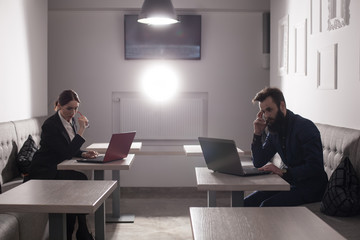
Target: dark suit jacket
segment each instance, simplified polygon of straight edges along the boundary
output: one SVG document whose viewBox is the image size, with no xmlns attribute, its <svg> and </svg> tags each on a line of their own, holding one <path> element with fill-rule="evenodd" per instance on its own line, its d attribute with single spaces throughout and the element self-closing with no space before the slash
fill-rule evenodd
<svg viewBox="0 0 360 240">
<path fill-rule="evenodd" d="M 287 110 L 287 117 L 286 142 L 284 143 L 278 134 L 268 134 L 264 143 L 262 143 L 260 136 L 254 136 L 254 140 L 252 144 L 253 163 L 255 167 L 261 167 L 270 161 L 277 152 L 288 168 L 288 173 L 284 175 L 284 179 L 297 188 L 302 190 L 303 194 L 308 197 L 311 194 L 318 192 L 320 197 L 325 190 L 327 183 L 327 176 L 324 170 L 322 142 L 321 141 L 320 133 L 315 124 L 309 120 L 295 114 L 289 110 Z M 283 143 L 285 146 L 286 152 L 283 151 Z"/>
<path fill-rule="evenodd" d="M 80 149 L 85 140 L 84 138 L 77 134 L 75 136 L 72 142 L 65 128 L 62 123 L 60 118 L 57 112 L 47 119 L 42 126 L 42 130 L 40 144 L 40 149 L 35 153 L 30 167 L 29 176 L 30 179 L 53 179 L 56 177 L 57 169 L 57 165 L 63 161 L 67 159 L 71 159 L 73 157 L 80 157 L 82 152 Z"/>
</svg>

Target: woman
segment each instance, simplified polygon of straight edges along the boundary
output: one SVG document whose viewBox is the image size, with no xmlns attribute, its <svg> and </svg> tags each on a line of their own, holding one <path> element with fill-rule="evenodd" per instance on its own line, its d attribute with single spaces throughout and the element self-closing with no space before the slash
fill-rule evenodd
<svg viewBox="0 0 360 240">
<path fill-rule="evenodd" d="M 85 141 L 83 135 L 89 123 L 88 119 L 80 113 L 80 115 L 77 120 L 78 124 L 78 130 L 75 123 L 74 116 L 78 111 L 80 100 L 76 92 L 72 90 L 65 90 L 60 94 L 58 99 L 55 103 L 55 109 L 56 113 L 47 119 L 42 126 L 42 130 L 40 144 L 40 149 L 35 153 L 30 167 L 28 179 L 48 179 L 71 180 L 87 180 L 86 175 L 80 172 L 69 170 L 57 170 L 57 165 L 63 161 L 73 157 L 94 158 L 99 154 L 94 151 L 81 151 L 80 148 Z M 74 229 L 76 218 L 78 218 L 78 229 L 76 233 L 77 239 L 81 240 L 94 239 L 87 229 L 86 216 L 82 214 L 67 214 L 67 239 L 71 240 Z"/>
</svg>

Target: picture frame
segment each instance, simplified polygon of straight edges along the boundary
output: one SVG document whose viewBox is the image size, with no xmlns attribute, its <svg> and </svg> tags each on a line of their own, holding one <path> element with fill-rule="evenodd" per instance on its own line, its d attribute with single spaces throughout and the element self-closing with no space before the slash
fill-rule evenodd
<svg viewBox="0 0 360 240">
<path fill-rule="evenodd" d="M 288 74 L 288 65 L 289 45 L 289 15 L 286 15 L 286 16 L 279 20 L 278 27 L 278 63 L 279 75 L 282 76 Z"/>
<path fill-rule="evenodd" d="M 300 75 L 306 76 L 307 74 L 307 19 L 304 19 L 304 20 L 300 22 L 296 25 L 294 29 L 295 49 L 295 57 L 294 61 L 295 65 L 294 72 L 295 70 L 295 74 Z"/>
<path fill-rule="evenodd" d="M 338 86 L 338 45 L 337 43 L 335 44 L 329 45 L 322 48 L 317 51 L 317 88 L 320 90 L 336 90 Z"/>
<path fill-rule="evenodd" d="M 322 4 L 322 0 L 310 0 L 310 17 L 309 26 L 310 34 L 317 34 L 322 32 L 322 17 L 323 13 Z"/>
<path fill-rule="evenodd" d="M 328 31 L 335 30 L 343 27 L 349 24 L 349 20 L 350 16 L 349 11 L 350 0 L 328 0 Z"/>
</svg>

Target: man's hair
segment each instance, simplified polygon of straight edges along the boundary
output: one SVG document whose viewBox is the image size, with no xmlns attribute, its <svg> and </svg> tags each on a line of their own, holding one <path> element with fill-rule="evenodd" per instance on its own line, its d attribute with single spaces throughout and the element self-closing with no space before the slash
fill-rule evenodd
<svg viewBox="0 0 360 240">
<path fill-rule="evenodd" d="M 252 101 L 254 103 L 257 101 L 261 103 L 262 102 L 268 97 L 271 97 L 277 106 L 279 107 L 282 100 L 285 104 L 285 99 L 281 90 L 277 88 L 274 88 L 266 87 L 256 94 Z"/>
</svg>

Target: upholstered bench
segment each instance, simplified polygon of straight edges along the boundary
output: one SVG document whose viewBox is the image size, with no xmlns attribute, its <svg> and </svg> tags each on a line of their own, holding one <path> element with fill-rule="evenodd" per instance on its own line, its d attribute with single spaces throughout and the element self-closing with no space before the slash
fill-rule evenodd
<svg viewBox="0 0 360 240">
<path fill-rule="evenodd" d="M 358 178 L 360 179 L 360 130 L 341 127 L 318 123 L 316 125 L 320 131 L 323 148 L 324 167 L 329 179 L 340 163 L 347 157 L 349 158 L 356 172 Z M 320 211 L 321 206 L 321 202 L 317 202 L 315 203 L 307 204 L 303 205 L 310 210 L 323 220 L 347 239 L 360 239 L 360 215 L 348 217 L 329 216 Z M 276 154 L 273 160 L 274 164 L 280 167 L 282 166 L 281 158 Z"/>
<path fill-rule="evenodd" d="M 16 163 L 16 158 L 19 151 L 30 134 L 38 146 L 40 140 L 41 126 L 44 118 L 42 117 L 23 120 L 4 122 L 0 123 L 0 184 L 2 192 L 6 191 L 17 186 L 24 181 Z M 39 240 L 47 238 L 48 234 L 47 224 L 48 220 L 47 214 L 20 213 L 6 212 L 0 212 L 0 240 Z M 24 195 L 19 198 L 25 198 L 28 196 Z"/>
<path fill-rule="evenodd" d="M 323 146 L 324 166 L 326 172 L 329 179 L 334 171 L 342 160 L 344 160 L 348 156 L 360 180 L 360 130 L 353 129 L 317 123 L 317 126 L 321 134 L 321 138 Z M 316 203 L 308 204 L 304 205 L 315 213 L 319 217 L 323 220 L 347 239 L 360 239 L 360 215 L 349 217 L 335 217 L 326 215 L 320 211 L 321 201 Z"/>
</svg>

